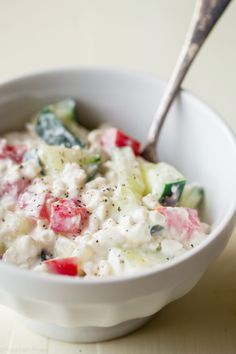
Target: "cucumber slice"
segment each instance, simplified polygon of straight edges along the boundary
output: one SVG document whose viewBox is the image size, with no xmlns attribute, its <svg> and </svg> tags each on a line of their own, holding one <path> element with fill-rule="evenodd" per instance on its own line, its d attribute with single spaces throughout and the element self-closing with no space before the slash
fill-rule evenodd
<svg viewBox="0 0 236 354">
<path fill-rule="evenodd" d="M 65 127 L 58 119 L 53 113 L 41 113 L 38 117 L 36 123 L 35 129 L 37 134 L 49 145 L 60 145 L 65 146 L 69 148 L 76 145 L 83 146 L 80 140 L 77 138 L 68 130 Z"/>
<path fill-rule="evenodd" d="M 38 115 L 51 113 L 53 114 L 65 125 L 69 124 L 68 123 L 76 120 L 76 114 L 77 116 L 76 107 L 76 102 L 70 98 L 45 106 L 38 112 L 34 115 L 34 116 L 32 120 L 35 124 L 38 118 L 40 116 Z"/>
<path fill-rule="evenodd" d="M 155 237 L 156 236 L 160 236 L 162 230 L 164 230 L 164 227 L 162 225 L 156 224 L 158 225 L 154 225 L 150 228 L 150 232 L 151 236 Z"/>
<path fill-rule="evenodd" d="M 186 180 L 182 180 L 180 181 L 179 181 L 171 183 L 166 183 L 165 186 L 163 193 L 160 199 L 159 200 L 162 205 L 167 206 L 175 206 L 179 200 L 184 189 L 186 182 Z"/>
<path fill-rule="evenodd" d="M 179 205 L 186 208 L 190 208 L 197 209 L 204 198 L 204 190 L 200 185 L 196 184 L 188 184 L 190 185 L 186 185 L 179 201 Z"/>
<path fill-rule="evenodd" d="M 136 271 L 145 267 L 149 268 L 157 265 L 158 264 L 166 262 L 166 258 L 159 249 L 155 251 L 145 251 L 139 248 L 129 249 L 115 247 L 110 250 L 109 256 L 109 261 L 112 267 L 114 272 L 118 274 L 125 268 L 130 272 Z"/>
<path fill-rule="evenodd" d="M 83 147 L 84 145 L 81 140 L 79 136 L 80 130 L 78 125 L 76 121 L 76 104 L 74 100 L 70 99 L 67 99 L 44 107 L 33 117 L 32 121 L 35 126 L 35 131 L 47 144 L 52 145 L 61 145 L 65 146 L 69 148 L 76 145 Z"/>
<path fill-rule="evenodd" d="M 165 257 L 158 251 L 145 251 L 138 249 L 130 249 L 124 250 L 123 248 L 122 254 L 125 259 L 134 267 L 145 265 L 148 266 L 152 266 L 157 264 L 158 263 L 162 263 L 165 261 Z"/>
<path fill-rule="evenodd" d="M 151 194 L 155 195 L 161 204 L 171 206 L 175 206 L 179 199 L 183 191 L 184 187 L 186 183 L 186 180 L 181 173 L 177 171 L 174 167 L 162 162 L 157 164 L 150 163 L 141 158 L 140 159 L 143 177 L 145 182 L 145 194 L 151 193 Z"/>
<path fill-rule="evenodd" d="M 101 160 L 99 155 L 93 154 L 86 149 L 74 148 L 70 149 L 65 147 L 51 146 L 47 145 L 43 145 L 39 150 L 39 156 L 42 163 L 47 174 L 59 174 L 63 169 L 66 163 L 72 163 L 74 162 L 79 164 L 81 168 L 85 169 L 86 172 L 89 178 L 96 172 L 100 164 Z"/>
<path fill-rule="evenodd" d="M 76 118 L 76 103 L 74 100 L 70 99 L 66 99 L 50 105 L 49 105 L 43 108 L 42 112 L 45 113 L 54 113 L 59 119 L 63 124 L 67 125 L 67 123 L 68 123 L 75 120 Z"/>
<path fill-rule="evenodd" d="M 46 113 L 53 113 L 71 133 L 81 141 L 85 140 L 86 134 L 87 133 L 85 128 L 81 127 L 78 123 L 77 119 L 77 115 L 76 102 L 72 99 L 68 98 L 68 99 L 63 100 L 53 104 L 47 106 L 43 108 L 43 112 Z"/>
<path fill-rule="evenodd" d="M 135 156 L 132 149 L 129 146 L 124 148 L 120 148 L 114 149 L 112 159 L 117 175 L 118 179 L 117 198 L 121 201 L 125 202 L 125 203 L 129 202 L 133 202 L 136 204 L 140 204 L 142 195 L 144 194 L 145 187 L 138 159 Z"/>
</svg>

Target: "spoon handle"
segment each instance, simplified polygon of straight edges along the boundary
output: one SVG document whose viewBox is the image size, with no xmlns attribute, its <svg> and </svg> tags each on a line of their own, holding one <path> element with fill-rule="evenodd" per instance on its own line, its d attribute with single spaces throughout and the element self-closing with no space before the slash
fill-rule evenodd
<svg viewBox="0 0 236 354">
<path fill-rule="evenodd" d="M 150 127 L 147 139 L 147 143 L 142 153 L 143 157 L 150 161 L 157 162 L 156 149 L 156 145 L 164 120 L 175 97 L 178 92 L 182 82 L 198 52 L 207 37 L 231 0 L 197 0 L 191 24 L 177 62 L 166 89 L 161 100 Z"/>
</svg>

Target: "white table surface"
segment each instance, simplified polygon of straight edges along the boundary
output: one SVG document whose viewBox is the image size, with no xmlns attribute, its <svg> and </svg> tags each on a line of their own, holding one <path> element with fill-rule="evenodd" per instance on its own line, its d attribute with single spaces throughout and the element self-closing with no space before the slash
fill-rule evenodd
<svg viewBox="0 0 236 354">
<path fill-rule="evenodd" d="M 156 74 L 164 79 L 168 78 L 175 61 L 186 31 L 194 4 L 193 0 L 42 0 L 0 0 L 0 79 L 3 80 L 16 75 L 34 70 L 67 65 L 87 65 L 119 67 Z M 24 328 L 13 313 L 4 307 L 0 307 L 0 354 L 42 354 L 46 353 L 55 354 L 94 353 L 103 354 L 170 354 L 212 354 L 236 354 L 236 231 L 219 259 L 210 267 L 199 283 L 189 294 L 164 308 L 154 320 L 138 331 L 126 337 L 105 343 L 86 345 L 67 344 L 41 337 Z M 236 42 L 235 38 L 236 28 L 236 5 L 234 1 L 202 51 L 184 85 L 220 113 L 232 128 L 236 131 Z"/>
</svg>

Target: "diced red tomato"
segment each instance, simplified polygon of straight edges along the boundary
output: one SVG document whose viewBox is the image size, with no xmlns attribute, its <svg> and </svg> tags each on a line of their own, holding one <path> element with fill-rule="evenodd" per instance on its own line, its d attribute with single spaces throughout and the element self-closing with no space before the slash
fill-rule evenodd
<svg viewBox="0 0 236 354">
<path fill-rule="evenodd" d="M 18 202 L 18 206 L 20 209 L 24 209 L 25 213 L 30 217 L 37 219 L 45 219 L 50 220 L 50 208 L 51 196 L 47 193 L 43 193 L 39 194 L 34 192 L 29 189 L 22 193 L 19 197 Z"/>
<path fill-rule="evenodd" d="M 30 184 L 30 180 L 25 178 L 22 178 L 15 182 L 10 182 L 4 181 L 0 182 L 0 197 L 1 197 L 5 195 L 9 195 L 16 198 L 20 195 L 19 194 L 23 192 L 27 187 Z"/>
<path fill-rule="evenodd" d="M 105 150 L 110 154 L 113 148 L 118 147 L 122 147 L 129 146 L 132 148 L 135 155 L 139 155 L 140 153 L 140 146 L 141 146 L 140 142 L 125 134 L 121 131 L 115 128 L 110 128 L 106 129 L 103 135 L 101 143 Z"/>
<path fill-rule="evenodd" d="M 0 142 L 0 159 L 4 159 L 8 158 L 12 160 L 17 163 L 21 163 L 23 159 L 23 157 L 27 149 L 28 148 L 24 145 L 9 145 L 7 144 L 5 139 L 1 139 Z"/>
<path fill-rule="evenodd" d="M 72 199 L 67 199 L 59 198 L 51 204 L 51 221 L 50 225 L 51 229 L 57 233 L 60 233 L 66 235 L 71 235 L 78 234 L 82 231 L 83 226 L 89 215 L 88 211 L 85 207 L 81 205 L 81 203 L 76 200 Z"/>
<path fill-rule="evenodd" d="M 201 224 L 198 215 L 197 210 L 188 208 L 183 208 L 177 207 L 179 208 L 171 207 L 158 207 L 158 212 L 165 216 L 167 225 L 167 227 L 171 227 L 173 228 L 180 234 L 184 232 L 189 236 L 191 236 L 194 231 L 199 231 L 201 227 Z"/>
<path fill-rule="evenodd" d="M 39 212 L 39 218 L 43 219 L 47 219 L 50 220 L 50 211 L 51 197 L 47 192 L 44 196 L 44 198 L 43 203 Z"/>
<path fill-rule="evenodd" d="M 44 261 L 44 263 L 46 266 L 49 273 L 72 276 L 77 276 L 78 272 L 78 260 L 76 257 L 72 257 L 70 258 L 52 259 Z"/>
</svg>

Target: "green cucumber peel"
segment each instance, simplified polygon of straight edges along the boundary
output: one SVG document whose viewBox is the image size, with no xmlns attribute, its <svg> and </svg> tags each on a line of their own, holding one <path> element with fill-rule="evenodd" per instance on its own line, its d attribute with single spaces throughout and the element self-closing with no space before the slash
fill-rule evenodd
<svg viewBox="0 0 236 354">
<path fill-rule="evenodd" d="M 55 145 L 64 146 L 70 148 L 77 145 L 83 147 L 83 143 L 68 130 L 59 120 L 54 113 L 40 113 L 38 117 L 36 122 L 35 129 L 36 133 L 49 145 Z"/>
</svg>

